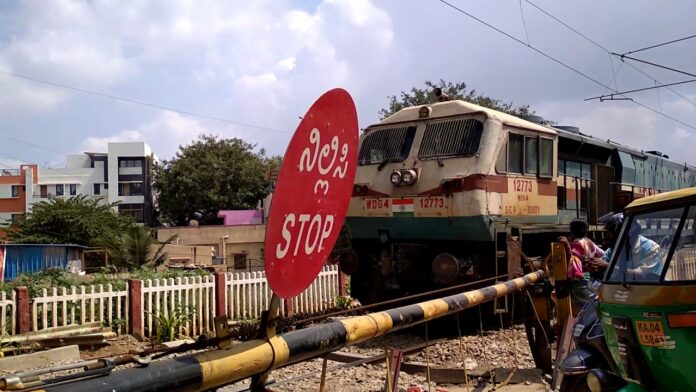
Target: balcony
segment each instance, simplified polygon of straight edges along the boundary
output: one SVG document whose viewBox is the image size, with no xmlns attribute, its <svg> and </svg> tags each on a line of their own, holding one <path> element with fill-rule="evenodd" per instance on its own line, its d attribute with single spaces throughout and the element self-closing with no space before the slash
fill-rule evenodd
<svg viewBox="0 0 696 392">
<path fill-rule="evenodd" d="M 18 169 L 3 169 L 1 170 L 0 171 L 0 176 L 19 176 L 20 174 L 20 170 Z"/>
</svg>

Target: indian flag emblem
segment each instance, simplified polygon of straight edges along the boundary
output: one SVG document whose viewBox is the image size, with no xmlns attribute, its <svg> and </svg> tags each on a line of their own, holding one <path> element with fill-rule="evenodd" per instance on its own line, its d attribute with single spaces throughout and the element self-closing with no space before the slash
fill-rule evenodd
<svg viewBox="0 0 696 392">
<path fill-rule="evenodd" d="M 392 211 L 394 217 L 414 217 L 414 199 L 392 199 Z"/>
</svg>

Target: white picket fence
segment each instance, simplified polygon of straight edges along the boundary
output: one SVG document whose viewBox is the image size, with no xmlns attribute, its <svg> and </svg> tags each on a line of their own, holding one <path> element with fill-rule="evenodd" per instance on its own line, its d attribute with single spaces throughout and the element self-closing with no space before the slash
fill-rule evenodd
<svg viewBox="0 0 696 392">
<path fill-rule="evenodd" d="M 189 317 L 185 317 L 186 322 L 180 326 L 180 332 L 188 336 L 197 336 L 206 331 L 214 330 L 213 322 L 215 315 L 215 284 L 212 276 L 187 277 L 172 279 L 144 280 L 141 293 L 142 336 L 156 336 L 157 319 L 161 314 L 165 317 L 188 314 Z"/>
<path fill-rule="evenodd" d="M 120 321 L 118 326 L 124 333 L 127 329 L 128 301 L 128 292 L 116 290 L 110 284 L 105 287 L 101 285 L 81 286 L 77 287 L 73 286 L 69 292 L 66 288 L 53 288 L 50 292 L 43 288 L 40 296 L 32 299 L 32 331 L 39 331 L 51 328 L 91 322 L 101 322 L 110 326 L 114 325 L 114 321 Z"/>
<path fill-rule="evenodd" d="M 94 322 L 99 322 L 116 327 L 122 332 L 127 332 L 129 323 L 129 290 L 115 290 L 110 284 L 106 286 L 99 285 L 43 290 L 40 295 L 31 299 L 31 331 L 39 331 L 51 328 Z M 179 328 L 181 333 L 190 336 L 195 336 L 214 329 L 216 294 L 214 276 L 201 276 L 170 279 L 143 280 L 141 290 L 141 336 L 155 337 L 158 323 L 157 319 L 161 314 L 167 319 L 174 315 L 190 314 Z M 271 293 L 264 272 L 247 272 L 243 273 L 226 273 L 225 278 L 225 308 L 229 318 L 237 320 L 260 318 L 262 311 L 269 307 Z M 298 313 L 311 313 L 329 309 L 335 305 L 335 299 L 339 292 L 339 271 L 336 265 L 324 267 L 310 287 L 293 300 L 293 312 Z M 17 329 L 17 300 L 15 291 L 9 295 L 0 291 L 0 327 L 3 335 L 13 335 Z M 285 306 L 281 306 L 281 314 L 285 315 Z"/>
<path fill-rule="evenodd" d="M 16 328 L 16 294 L 13 290 L 7 299 L 7 293 L 3 292 L 0 293 L 0 336 L 15 334 Z"/>
<path fill-rule="evenodd" d="M 246 272 L 244 273 L 228 273 L 226 277 L 226 307 L 227 313 L 233 320 L 259 319 L 262 311 L 268 308 L 272 294 L 269 288 L 264 272 Z M 293 299 L 293 309 L 295 313 L 310 313 L 329 309 L 335 305 L 335 298 L 339 293 L 339 272 L 336 264 L 324 267 L 315 280 L 303 293 Z M 285 315 L 285 306 L 281 306 L 281 314 Z"/>
</svg>

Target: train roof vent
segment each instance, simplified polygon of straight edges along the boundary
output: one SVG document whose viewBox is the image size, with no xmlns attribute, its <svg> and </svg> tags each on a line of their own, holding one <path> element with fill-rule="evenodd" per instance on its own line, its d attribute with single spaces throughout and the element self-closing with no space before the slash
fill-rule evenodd
<svg viewBox="0 0 696 392">
<path fill-rule="evenodd" d="M 653 150 L 649 151 L 644 151 L 648 154 L 654 155 L 656 156 L 663 157 L 667 159 L 669 158 L 668 155 L 666 155 L 659 151 Z"/>
<path fill-rule="evenodd" d="M 522 115 L 521 118 L 527 121 L 533 122 L 535 123 L 544 125 L 544 118 L 540 116 L 536 115 Z"/>
<path fill-rule="evenodd" d="M 580 133 L 580 131 L 579 127 L 573 126 L 555 126 L 555 128 L 556 128 L 567 131 L 567 132 L 576 133 Z"/>
</svg>

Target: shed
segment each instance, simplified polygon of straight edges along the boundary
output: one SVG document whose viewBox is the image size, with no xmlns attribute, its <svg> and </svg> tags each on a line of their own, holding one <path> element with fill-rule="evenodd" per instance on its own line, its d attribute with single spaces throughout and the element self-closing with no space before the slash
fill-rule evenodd
<svg viewBox="0 0 696 392">
<path fill-rule="evenodd" d="M 0 246 L 0 263 L 3 259 L 2 255 L 4 254 L 4 262 L 2 266 L 2 273 L 3 281 L 7 281 L 15 278 L 23 273 L 30 273 L 52 268 L 56 268 L 66 270 L 70 261 L 78 261 L 81 268 L 83 258 L 84 246 L 72 244 L 5 244 Z"/>
</svg>

